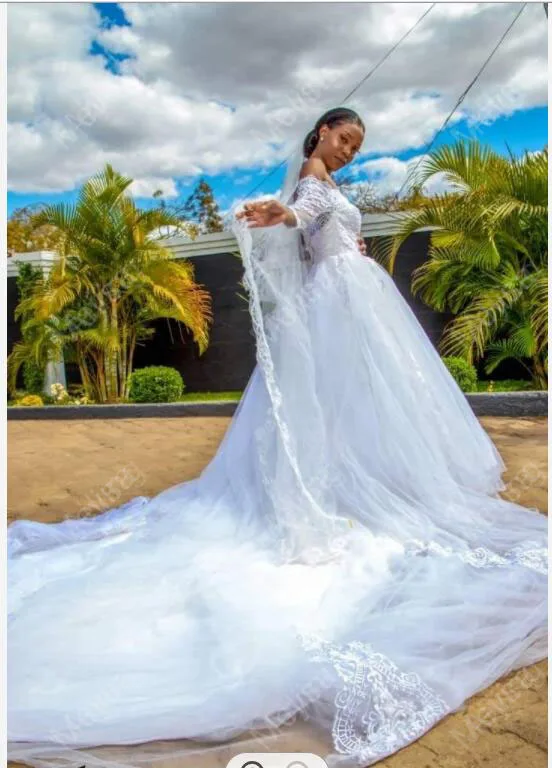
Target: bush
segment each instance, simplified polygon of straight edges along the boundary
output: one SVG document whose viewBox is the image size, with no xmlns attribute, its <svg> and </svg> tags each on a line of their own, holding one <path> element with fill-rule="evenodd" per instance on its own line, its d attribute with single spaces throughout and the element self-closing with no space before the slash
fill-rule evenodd
<svg viewBox="0 0 552 768">
<path fill-rule="evenodd" d="M 44 384 L 45 371 L 43 367 L 39 365 L 33 360 L 26 360 L 23 365 L 23 377 L 24 387 L 26 391 L 32 394 L 41 394 Z"/>
<path fill-rule="evenodd" d="M 449 356 L 441 359 L 463 392 L 472 392 L 477 390 L 477 372 L 474 366 L 469 363 L 463 358 L 459 357 Z"/>
<path fill-rule="evenodd" d="M 176 369 L 164 366 L 151 366 L 134 371 L 131 375 L 129 398 L 130 402 L 141 403 L 172 402 L 178 401 L 184 390 L 184 385 L 181 375 Z"/>
<path fill-rule="evenodd" d="M 42 399 L 40 396 L 33 394 L 29 394 L 20 399 L 16 401 L 16 405 L 21 406 L 30 407 L 43 406 L 44 404 Z"/>
</svg>

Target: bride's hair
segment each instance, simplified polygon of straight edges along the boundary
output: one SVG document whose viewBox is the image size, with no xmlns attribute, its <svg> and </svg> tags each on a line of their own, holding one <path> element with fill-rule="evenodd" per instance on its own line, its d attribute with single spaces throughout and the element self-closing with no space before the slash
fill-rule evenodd
<svg viewBox="0 0 552 768">
<path fill-rule="evenodd" d="M 353 110 L 343 107 L 339 107 L 326 111 L 317 121 L 313 129 L 306 135 L 303 145 L 303 155 L 308 158 L 317 146 L 319 139 L 319 134 L 320 128 L 324 125 L 328 125 L 330 129 L 336 125 L 344 123 L 352 123 L 358 125 L 365 133 L 365 126 L 359 115 Z"/>
</svg>

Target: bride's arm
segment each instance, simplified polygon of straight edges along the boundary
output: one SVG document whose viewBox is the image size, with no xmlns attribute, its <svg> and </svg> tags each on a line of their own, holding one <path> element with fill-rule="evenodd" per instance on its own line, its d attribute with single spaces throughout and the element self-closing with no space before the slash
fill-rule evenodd
<svg viewBox="0 0 552 768">
<path fill-rule="evenodd" d="M 287 206 L 276 200 L 267 200 L 245 204 L 243 209 L 235 218 L 246 220 L 250 228 L 273 226 L 282 223 L 286 226 L 292 228 L 304 229 L 316 218 L 322 214 L 331 211 L 333 204 L 330 193 L 332 184 L 322 177 L 323 173 L 318 162 L 309 160 L 305 165 L 295 191 L 293 204 Z"/>
<path fill-rule="evenodd" d="M 250 203 L 245 204 L 242 211 L 236 214 L 236 219 L 245 219 L 249 228 L 266 227 L 274 226 L 281 223 L 288 227 L 292 227 L 296 225 L 296 218 L 290 207 L 284 205 L 276 200 L 269 200 Z"/>
</svg>

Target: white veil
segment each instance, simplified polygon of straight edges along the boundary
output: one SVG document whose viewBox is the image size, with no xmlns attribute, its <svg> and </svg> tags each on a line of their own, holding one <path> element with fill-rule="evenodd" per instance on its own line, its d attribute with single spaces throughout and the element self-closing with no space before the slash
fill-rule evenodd
<svg viewBox="0 0 552 768">
<path fill-rule="evenodd" d="M 263 375 L 273 414 L 264 432 L 258 436 L 258 449 L 268 471 L 264 479 L 270 484 L 270 498 L 280 530 L 284 558 L 293 560 L 296 556 L 313 562 L 331 557 L 341 546 L 340 534 L 350 530 L 349 521 L 339 517 L 328 494 L 329 464 L 325 451 L 327 444 L 325 421 L 316 392 L 315 370 L 307 312 L 310 258 L 301 232 L 282 224 L 265 228 L 249 228 L 243 219 L 234 219 L 233 229 L 239 245 L 244 265 L 244 283 L 249 293 L 250 311 L 257 343 L 257 361 Z M 290 160 L 280 196 L 282 203 L 289 204 L 292 200 L 305 159 L 302 146 L 297 148 Z M 302 427 L 300 432 L 289 427 L 299 419 Z M 308 444 L 302 444 L 301 436 L 308 437 Z"/>
</svg>

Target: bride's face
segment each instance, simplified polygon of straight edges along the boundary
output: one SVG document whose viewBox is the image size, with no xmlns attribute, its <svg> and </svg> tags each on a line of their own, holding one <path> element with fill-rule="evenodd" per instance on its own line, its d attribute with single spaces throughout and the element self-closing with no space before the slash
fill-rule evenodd
<svg viewBox="0 0 552 768">
<path fill-rule="evenodd" d="M 327 126 L 322 126 L 320 130 L 320 139 L 315 151 L 324 161 L 328 169 L 332 172 L 340 169 L 352 161 L 360 149 L 364 138 L 364 133 L 361 127 L 353 123 L 342 123 L 331 128 Z"/>
</svg>

